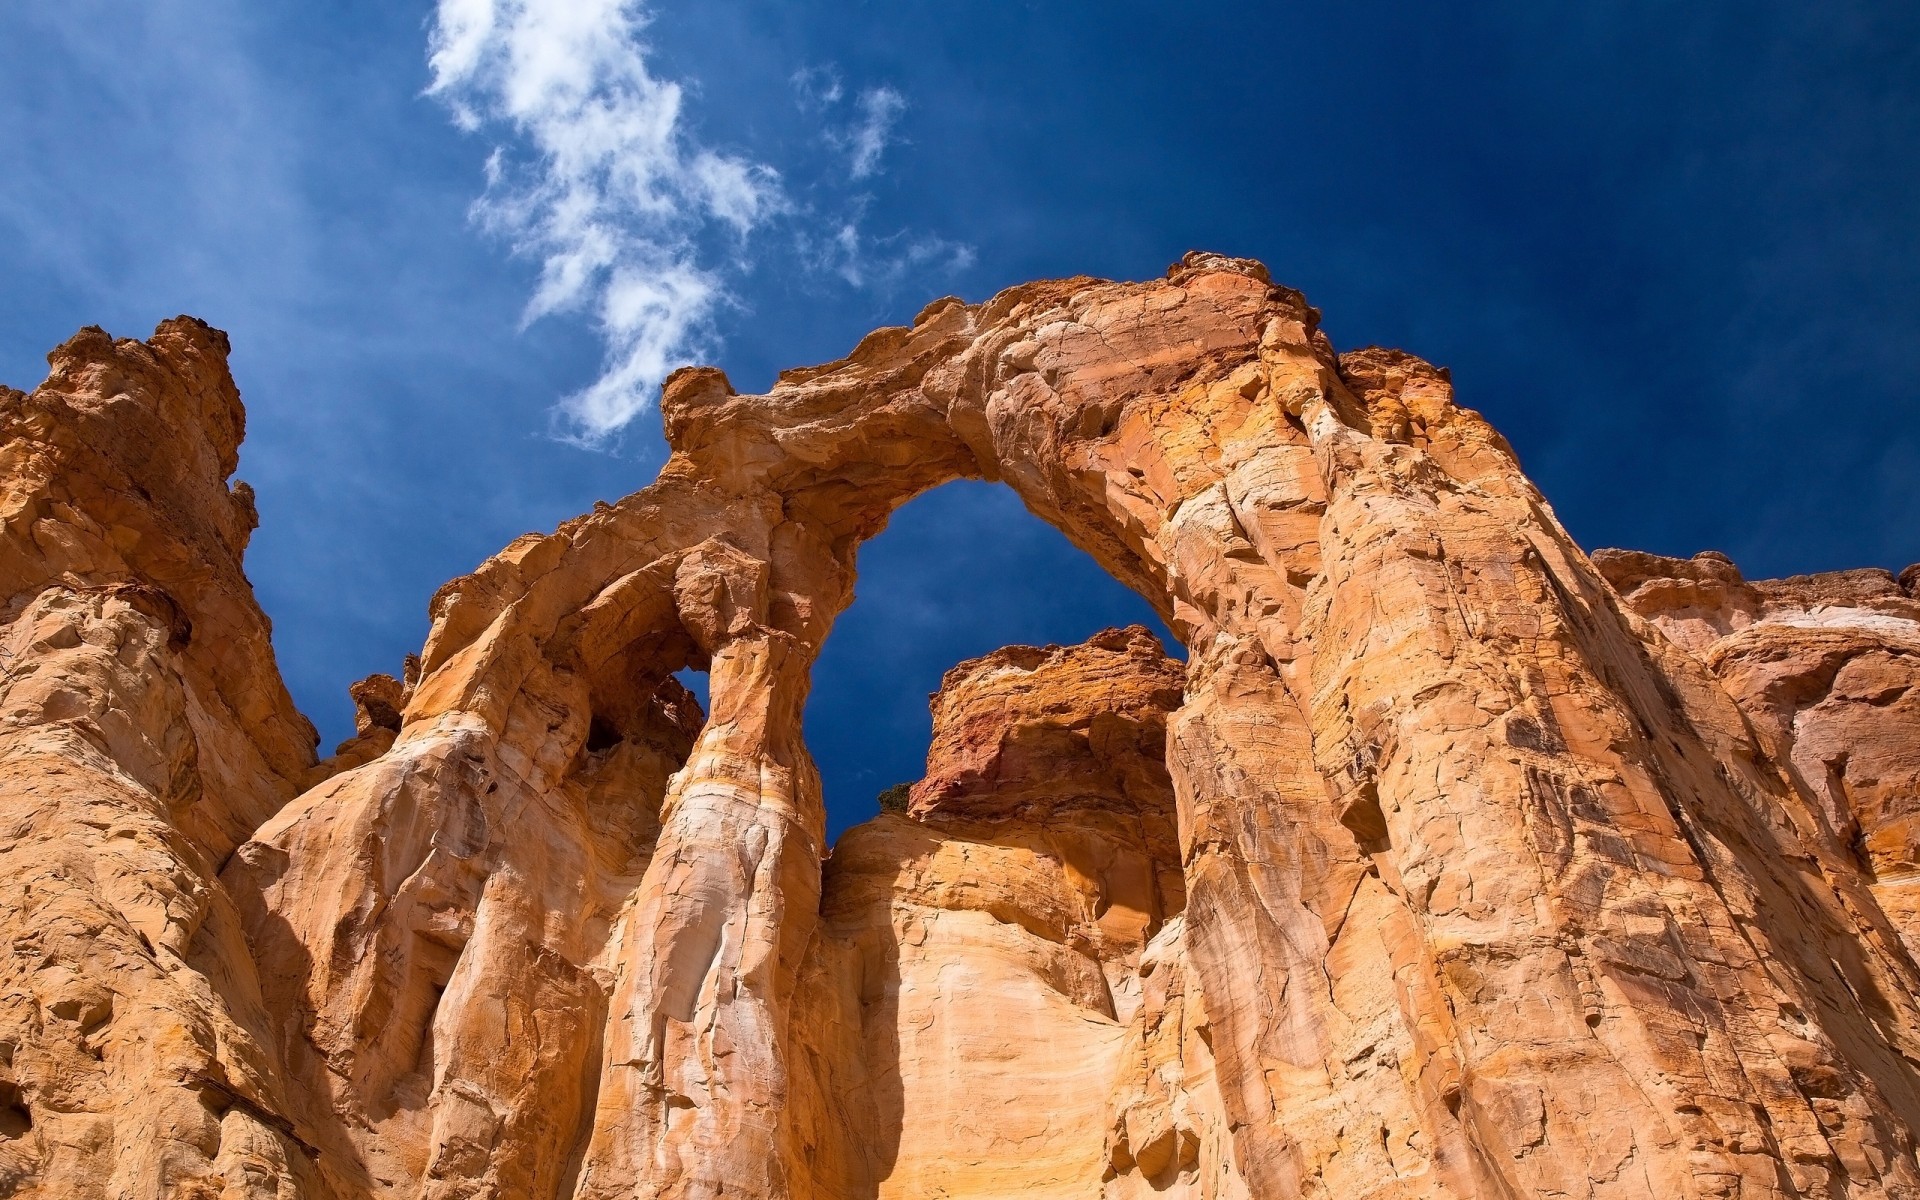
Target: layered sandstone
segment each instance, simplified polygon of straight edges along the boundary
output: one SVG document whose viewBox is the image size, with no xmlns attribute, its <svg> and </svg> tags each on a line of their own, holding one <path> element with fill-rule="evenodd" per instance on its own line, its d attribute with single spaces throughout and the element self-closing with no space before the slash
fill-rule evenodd
<svg viewBox="0 0 1920 1200">
<path fill-rule="evenodd" d="M 10 622 L 0 758 L 10 826 L 0 904 L 11 942 L 0 996 L 0 1179 L 15 1195 L 293 1197 L 1380 1196 L 1907 1196 L 1920 1194 L 1920 975 L 1911 953 L 1912 595 L 1884 574 L 1748 585 L 1724 560 L 1590 559 L 1570 540 L 1497 433 L 1454 399 L 1446 373 L 1392 350 L 1336 354 L 1307 303 L 1248 262 L 1196 254 L 1148 284 L 1071 279 L 1019 286 L 976 306 L 945 299 L 828 365 L 785 373 L 766 396 L 740 396 L 712 369 L 677 373 L 661 402 L 672 454 L 655 484 L 542 535 L 528 535 L 433 597 L 429 641 L 399 677 L 362 681 L 358 733 L 324 764 L 288 700 L 240 566 L 252 505 L 231 476 L 241 417 L 218 333 L 183 319 L 141 344 L 83 332 L 33 395 L 6 394 L 1 562 Z M 995 479 L 1154 604 L 1188 649 L 1183 671 L 1133 632 L 1066 649 L 1010 649 L 956 669 L 936 702 L 936 743 L 910 806 L 825 847 L 822 791 L 800 731 L 811 664 L 851 593 L 858 547 L 912 496 L 956 477 Z M 685 667 L 710 672 L 710 715 L 673 678 Z"/>
<path fill-rule="evenodd" d="M 236 466 L 244 414 L 226 366 L 226 336 L 195 320 L 166 321 L 145 344 L 86 329 L 50 354 L 50 377 L 33 394 L 0 391 L 0 593 L 4 593 L 0 694 L 0 903 L 8 944 L 0 979 L 0 1192 L 67 1198 L 218 1195 L 247 1178 L 281 1181 L 295 1191 L 316 1188 L 270 1037 L 256 956 L 217 872 L 234 849 L 295 794 L 318 739 L 293 706 L 273 664 L 268 625 L 241 570 L 240 558 L 256 522 L 250 489 L 227 482 Z"/>
<path fill-rule="evenodd" d="M 1708 553 L 1682 560 L 1608 549 L 1593 557 L 1635 612 L 1699 655 L 1743 709 L 1773 757 L 1813 804 L 1801 817 L 1811 835 L 1864 871 L 1881 905 L 1914 953 L 1920 954 L 1920 739 L 1920 568 L 1910 568 L 1898 579 L 1884 570 L 1856 570 L 1750 583 L 1725 556 Z"/>
<path fill-rule="evenodd" d="M 1144 628 L 1108 631 L 1077 647 L 1010 647 L 952 669 L 934 699 L 934 742 L 910 809 L 847 831 L 827 866 L 821 926 L 802 974 L 796 1017 L 808 1090 L 834 1102 L 805 1133 L 807 1158 L 824 1166 L 811 1182 L 822 1194 L 915 1197 L 1241 1196 L 1204 1036 L 1197 989 L 1187 977 L 1180 913 L 1184 906 L 1173 793 L 1165 762 L 1166 719 L 1181 704 L 1183 672 Z"/>
</svg>

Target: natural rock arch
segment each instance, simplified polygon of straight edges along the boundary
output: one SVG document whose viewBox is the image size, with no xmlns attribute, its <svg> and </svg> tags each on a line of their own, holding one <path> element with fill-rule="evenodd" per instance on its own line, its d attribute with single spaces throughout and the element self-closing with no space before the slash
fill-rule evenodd
<svg viewBox="0 0 1920 1200">
<path fill-rule="evenodd" d="M 1005 484 L 967 478 L 941 485 L 897 507 L 880 535 L 861 543 L 855 599 L 839 616 L 812 665 L 804 738 L 822 774 L 830 842 L 891 804 L 896 811 L 926 767 L 932 731 L 932 702 L 945 674 L 957 664 L 1006 646 L 1064 644 L 1081 641 L 1101 629 L 1141 625 L 1151 629 L 1163 652 L 1184 663 L 1185 649 L 1144 599 L 1028 510 Z M 691 669 L 679 677 L 703 697 L 707 677 Z"/>
<path fill-rule="evenodd" d="M 1584 1178 L 1639 1173 L 1656 1193 L 1688 1192 L 1708 1175 L 1819 1189 L 1824 1157 L 1786 1148 L 1845 1141 L 1890 1182 L 1912 1179 L 1913 1070 L 1878 1021 L 1834 996 L 1879 994 L 1912 1030 L 1911 970 L 1884 925 L 1859 944 L 1844 870 L 1825 889 L 1766 861 L 1789 798 L 1734 718 L 1689 711 L 1710 702 L 1685 663 L 1657 662 L 1489 427 L 1453 404 L 1444 374 L 1391 352 L 1336 356 L 1304 301 L 1243 261 L 1193 255 L 1156 285 L 1071 280 L 1017 287 L 980 306 L 936 301 L 912 325 L 871 334 L 845 361 L 783 374 L 768 396 L 739 396 L 710 368 L 677 373 L 662 399 L 672 457 L 650 488 L 508 550 L 442 591 L 395 749 L 306 797 L 269 823 L 228 871 L 240 893 L 262 897 L 254 932 L 268 958 L 277 921 L 312 962 L 357 963 L 348 979 L 299 980 L 330 1070 L 355 1079 L 363 1027 L 418 985 L 377 976 L 429 947 L 502 939 L 462 963 L 524 962 L 534 984 L 492 999 L 514 1011 L 593 1010 L 585 901 L 533 893 L 552 834 L 522 839 L 510 825 L 579 782 L 591 713 L 646 726 L 646 687 L 689 659 L 710 665 L 712 714 L 664 798 L 658 842 L 612 937 L 601 1064 L 577 1061 L 565 1045 L 501 1045 L 503 1022 L 448 957 L 434 1018 L 435 1076 L 410 1138 L 385 1132 L 379 1079 L 349 1090 L 371 1124 L 353 1152 L 373 1160 L 412 1144 L 429 1157 L 395 1166 L 433 1178 L 540 1176 L 571 1136 L 577 1195 L 784 1195 L 812 1189 L 788 1071 L 793 979 L 817 908 L 823 812 L 798 722 L 810 662 L 851 593 L 855 550 L 903 501 L 953 477 L 995 478 L 1160 609 L 1191 653 L 1189 701 L 1174 722 L 1169 755 L 1184 812 L 1192 954 L 1208 1003 L 1240 1174 L 1261 1197 L 1396 1173 L 1409 1153 L 1435 1185 L 1467 1194 L 1572 1189 Z M 1737 998 L 1760 967 L 1747 901 L 1795 910 L 1813 934 L 1776 947 L 1778 1003 L 1806 1015 L 1805 1030 L 1756 1018 Z M 1860 1102 L 1843 1130 L 1823 1130 L 1799 1081 L 1811 1070 Z M 342 827 L 380 836 L 386 871 L 340 879 Z M 1402 1048 L 1401 1055 L 1342 1062 L 1363 1026 Z M 435 880 L 366 919 L 368 897 L 398 878 Z M 555 1100 L 597 1070 L 591 1113 Z M 1841 963 L 1810 947 L 1838 941 L 1881 948 Z M 401 793 L 424 795 L 403 838 L 391 821 Z M 1369 1148 L 1342 1130 L 1363 1115 L 1386 1132 Z M 438 913 L 464 911 L 473 927 L 435 934 Z M 1684 1011 L 1703 1033 L 1679 1036 L 1667 1014 Z M 1377 989 L 1348 996 L 1341 973 Z"/>
<path fill-rule="evenodd" d="M 394 751 L 289 807 L 238 858 L 269 861 L 273 879 L 235 883 L 267 898 L 256 936 L 273 939 L 284 911 L 332 944 L 285 946 L 288 956 L 367 963 L 406 957 L 402 904 L 387 906 L 384 929 L 362 931 L 351 918 L 391 873 L 411 878 L 432 869 L 430 839 L 414 837 L 420 856 L 366 878 L 301 877 L 301 861 L 338 863 L 342 814 L 384 813 L 398 788 L 460 798 L 476 791 L 465 776 L 478 768 L 489 786 L 545 795 L 562 789 L 596 714 L 645 713 L 632 699 L 689 662 L 708 667 L 712 711 L 700 744 L 669 796 L 640 911 L 615 959 L 628 966 L 612 994 L 607 1062 L 581 1178 L 583 1196 L 639 1183 L 670 1139 L 668 1110 L 706 1083 L 667 1075 L 712 1069 L 696 1038 L 669 1044 L 673 1029 L 692 1024 L 716 969 L 742 982 L 726 1003 L 710 1001 L 712 1037 L 731 1040 L 757 1095 L 691 1106 L 686 1176 L 779 1192 L 786 996 L 817 905 L 825 822 L 817 781 L 799 735 L 809 665 L 851 594 L 855 551 L 901 502 L 956 477 L 1006 478 L 1033 508 L 1185 627 L 1202 611 L 1174 595 L 1168 552 L 1152 540 L 1163 495 L 1208 471 L 1212 444 L 1157 444 L 1158 411 L 1123 412 L 1129 399 L 1160 396 L 1199 416 L 1251 419 L 1256 443 L 1286 421 L 1255 416 L 1269 373 L 1251 366 L 1265 337 L 1281 374 L 1333 378 L 1323 338 L 1316 359 L 1310 309 L 1251 265 L 1204 258 L 1151 291 L 1081 280 L 1019 288 L 978 308 L 937 301 L 907 330 L 880 330 L 837 365 L 784 373 L 769 398 L 740 397 L 710 368 L 682 371 L 669 380 L 661 406 L 673 454 L 654 486 L 541 537 L 530 535 L 434 597 L 433 624 Z M 419 985 L 374 979 L 284 998 L 290 1006 L 312 1005 L 320 1029 L 351 1028 Z M 1049 411 L 1006 399 L 1004 373 L 1023 390 L 1079 361 L 1094 369 Z M 458 747 L 419 776 L 395 770 L 414 746 Z M 525 1075 L 514 1058 L 479 1055 L 499 1095 Z M 1140 362 L 1118 380 L 1105 337 L 1138 338 Z M 484 912 L 486 879 L 449 863 L 467 887 L 444 889 Z M 1132 485 L 1111 513 L 1100 510 L 1110 471 Z M 526 1119 L 563 1124 L 570 1115 L 538 1096 Z M 369 842 L 398 840 L 383 821 L 358 822 Z M 352 1076 L 375 1104 L 393 1081 Z M 482 789 L 480 811 L 513 805 Z M 351 1062 L 358 1047 L 346 1039 L 331 1053 Z M 520 1001 L 531 1011 L 547 1003 L 532 987 Z M 421 1140 L 433 1146 L 459 1137 L 436 1129 Z M 343 950 L 337 930 L 362 941 Z"/>
<path fill-rule="evenodd" d="M 1179 953 L 1203 1007 L 1231 1159 L 1191 1194 L 1903 1195 L 1914 1193 L 1920 970 L 1800 780 L 1705 666 L 1635 615 L 1557 523 L 1496 432 L 1453 402 L 1446 374 L 1394 351 L 1335 354 L 1305 301 L 1244 261 L 1195 254 L 1151 284 L 1069 280 L 1018 286 L 978 306 L 943 300 L 831 365 L 785 373 L 767 396 L 739 396 L 711 369 L 677 373 L 661 404 L 673 454 L 653 486 L 506 550 L 434 597 L 432 634 L 405 681 L 363 685 L 364 735 L 308 777 L 239 562 L 251 504 L 224 486 L 238 439 L 238 402 L 205 327 L 173 322 L 149 345 L 75 339 L 42 393 L 7 396 L 16 472 L 3 565 L 35 671 L 110 624 L 155 661 L 164 704 L 104 668 L 94 715 L 16 687 L 12 761 L 50 761 L 55 794 L 124 792 L 168 848 L 152 902 L 60 884 L 128 927 L 90 972 L 161 971 L 152 1004 L 191 1028 L 123 1088 L 154 1087 L 172 1133 L 117 1170 L 175 1177 L 195 1163 L 307 1195 L 840 1196 L 876 1187 L 830 1097 L 796 1067 L 796 993 L 819 905 L 823 835 L 819 786 L 799 734 L 809 666 L 851 593 L 856 548 L 906 499 L 953 477 L 994 478 L 1155 605 L 1188 647 L 1185 701 L 1168 721 L 1167 764 L 1177 805 L 1187 918 Z M 168 459 L 125 438 L 71 435 L 151 408 L 189 453 Z M 88 1078 L 87 1025 L 55 1056 L 49 1035 L 24 1035 L 27 1117 L 46 1061 Z M 114 733 L 122 710 L 199 739 L 149 771 L 147 743 Z M 711 713 L 701 723 L 671 673 L 692 662 L 710 669 Z M 117 472 L 96 517 L 72 481 Z M 72 853 L 114 860 L 70 819 Z M 189 636 L 222 613 L 241 641 Z"/>
</svg>

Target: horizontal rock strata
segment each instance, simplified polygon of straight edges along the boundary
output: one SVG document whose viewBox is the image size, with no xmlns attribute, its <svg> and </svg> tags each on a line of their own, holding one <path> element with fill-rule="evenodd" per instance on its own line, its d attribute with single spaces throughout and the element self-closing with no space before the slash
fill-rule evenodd
<svg viewBox="0 0 1920 1200">
<path fill-rule="evenodd" d="M 653 485 L 506 550 L 437 593 L 421 654 L 354 687 L 357 733 L 324 762 L 282 685 L 241 563 L 254 509 L 233 473 L 243 420 L 221 333 L 182 317 L 142 344 L 86 330 L 58 350 L 39 390 L 1 393 L 0 629 L 0 921 L 0 1195 L 43 1197 L 607 1198 L 1569 1196 L 1920 1196 L 1920 1016 L 1915 575 L 1866 571 L 1754 584 L 1724 559 L 1581 552 L 1487 422 L 1456 403 L 1447 374 L 1398 351 L 1335 352 L 1307 303 L 1248 261 L 1193 254 L 1156 282 L 1034 282 L 973 305 L 951 298 L 751 397 L 709 368 L 676 373 L 661 402 L 671 455 Z M 956 477 L 996 480 L 1154 605 L 1187 650 L 1182 667 L 1140 630 L 1110 631 L 1079 647 L 1009 648 L 956 667 L 934 701 L 935 744 L 906 804 L 826 846 L 823 795 L 800 729 L 812 663 L 852 593 L 858 549 L 902 502 Z M 675 677 L 708 672 L 709 713 Z"/>
</svg>

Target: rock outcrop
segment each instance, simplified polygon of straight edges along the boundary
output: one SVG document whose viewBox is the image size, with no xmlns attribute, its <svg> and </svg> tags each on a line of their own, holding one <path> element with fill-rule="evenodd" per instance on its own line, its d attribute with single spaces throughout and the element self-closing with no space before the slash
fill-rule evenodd
<svg viewBox="0 0 1920 1200">
<path fill-rule="evenodd" d="M 1182 702 L 1183 672 L 1144 628 L 1109 631 L 1073 648 L 1010 647 L 952 669 L 934 700 L 934 744 L 908 813 L 883 816 L 842 836 L 827 867 L 821 926 L 802 974 L 796 1017 L 805 1091 L 824 1099 L 796 1161 L 821 1164 L 809 1181 L 814 1195 L 902 1197 L 1234 1196 L 1230 1142 L 1203 1035 L 1197 988 L 1186 978 L 1175 804 L 1164 752 L 1167 720 Z"/>
<path fill-rule="evenodd" d="M 194 320 L 166 321 L 145 344 L 86 329 L 51 354 L 48 381 L 30 395 L 0 389 L 0 582 L 5 599 L 0 648 L 0 905 L 7 946 L 0 979 L 0 1193 L 81 1199 L 141 1196 L 216 1196 L 250 1178 L 278 1180 L 297 1192 L 315 1185 L 270 1037 L 256 960 L 218 870 L 234 849 L 295 795 L 318 739 L 294 707 L 273 663 L 268 625 L 241 570 L 240 558 L 256 522 L 250 489 L 229 484 L 245 419 L 226 365 L 226 336 Z"/>
<path fill-rule="evenodd" d="M 1806 832 L 1866 874 L 1878 900 L 1914 954 L 1920 955 L 1920 697 L 1920 571 L 1910 567 L 1898 580 L 1889 571 L 1865 569 L 1749 583 L 1724 556 L 1708 553 L 1683 561 L 1630 551 L 1602 550 L 1593 557 L 1633 610 L 1704 661 L 1749 718 L 1771 757 L 1795 778 L 1796 792 L 1813 803 L 1798 815 Z"/>
<path fill-rule="evenodd" d="M 950 299 L 752 397 L 709 368 L 676 373 L 661 402 L 672 455 L 651 487 L 509 548 L 433 597 L 429 640 L 401 674 L 356 684 L 357 734 L 324 763 L 287 696 L 240 565 L 253 508 L 232 475 L 242 419 L 218 332 L 182 318 L 138 344 L 87 331 L 56 352 L 46 385 L 2 397 L 7 666 L 0 749 L 8 828 L 0 906 L 10 945 L 0 989 L 0 1193 L 29 1196 L 685 1198 L 1300 1196 L 1920 1196 L 1920 970 L 1914 962 L 1915 601 L 1908 585 L 1875 571 L 1750 585 L 1725 560 L 1582 553 L 1487 423 L 1455 402 L 1446 373 L 1392 350 L 1336 354 L 1307 303 L 1248 261 L 1192 254 L 1159 282 L 1036 282 L 973 305 Z M 1188 651 L 1181 668 L 1136 630 L 1065 649 L 1011 648 L 955 668 L 935 702 L 936 742 L 909 804 L 825 846 L 822 790 L 800 732 L 811 664 L 851 593 L 858 547 L 912 496 L 956 477 L 996 479 L 1156 606 Z M 674 678 L 686 667 L 709 672 L 710 714 Z"/>
</svg>

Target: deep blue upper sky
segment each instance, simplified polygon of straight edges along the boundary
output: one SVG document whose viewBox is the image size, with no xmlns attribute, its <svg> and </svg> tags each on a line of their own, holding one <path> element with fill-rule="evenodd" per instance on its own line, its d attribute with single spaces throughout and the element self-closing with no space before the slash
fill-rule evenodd
<svg viewBox="0 0 1920 1200">
<path fill-rule="evenodd" d="M 1336 345 L 1395 344 L 1451 367 L 1462 398 L 1500 426 L 1580 541 L 1682 554 L 1717 547 L 1754 576 L 1920 561 L 1920 8 L 1907 3 L 1334 4 L 656 2 L 645 35 L 651 73 L 686 88 L 682 129 L 691 143 L 778 169 L 787 212 L 744 238 L 713 229 L 690 235 L 725 286 L 704 355 L 756 392 L 780 367 L 837 358 L 873 325 L 907 321 L 928 299 L 1060 274 L 1152 277 L 1190 247 L 1256 257 L 1320 306 Z M 348 731 L 347 681 L 396 664 L 423 639 L 427 596 L 514 537 L 645 485 L 664 457 L 655 413 L 599 449 L 555 438 L 552 406 L 599 376 L 603 347 L 589 318 L 564 312 L 521 326 L 540 266 L 470 219 L 499 127 L 464 133 L 427 89 L 432 3 L 260 0 L 65 1 L 0 9 L 0 381 L 33 386 L 47 350 L 84 323 L 143 337 L 161 317 L 191 311 L 230 331 L 251 425 L 240 472 L 258 488 L 263 522 L 248 559 L 291 687 L 331 742 Z M 920 772 L 928 693 L 952 662 L 1010 641 L 1070 641 L 1148 611 L 999 489 L 960 484 L 916 501 L 862 555 L 861 596 L 826 648 L 807 722 L 836 828 L 872 812 L 875 791 Z M 857 98 L 897 93 L 889 138 L 858 175 Z M 835 258 L 823 248 L 851 223 L 863 257 Z"/>
</svg>

